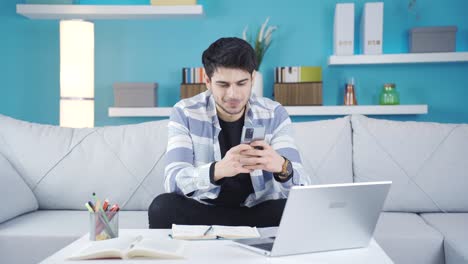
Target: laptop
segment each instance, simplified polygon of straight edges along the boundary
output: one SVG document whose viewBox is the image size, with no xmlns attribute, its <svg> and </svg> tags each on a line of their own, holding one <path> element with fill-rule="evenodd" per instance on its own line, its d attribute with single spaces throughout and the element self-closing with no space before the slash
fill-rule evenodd
<svg viewBox="0 0 468 264">
<path fill-rule="evenodd" d="M 374 182 L 302 186 L 295 186 L 291 188 L 282 216 L 280 224 L 275 237 L 252 239 L 245 239 L 233 240 L 236 244 L 259 253 L 269 256 L 280 256 L 325 251 L 367 247 L 371 240 L 376 225 L 392 182 L 390 181 Z"/>
</svg>

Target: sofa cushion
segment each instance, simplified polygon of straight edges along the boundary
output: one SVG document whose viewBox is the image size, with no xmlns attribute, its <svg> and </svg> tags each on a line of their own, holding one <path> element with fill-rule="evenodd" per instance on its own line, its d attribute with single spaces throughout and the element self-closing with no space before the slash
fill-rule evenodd
<svg viewBox="0 0 468 264">
<path fill-rule="evenodd" d="M 56 210 L 50 211 L 41 210 L 20 216 L 4 223 L 0 224 L 0 263 L 37 263 L 59 250 L 88 232 L 88 227 L 89 213 L 86 211 L 60 211 Z M 147 212 L 143 211 L 119 211 L 119 228 L 140 229 L 148 228 L 148 219 Z M 29 252 L 24 254 L 25 247 Z"/>
<path fill-rule="evenodd" d="M 408 213 L 399 213 L 383 212 L 379 218 L 374 235 L 375 239 L 394 262 L 400 264 L 411 264 L 415 263 L 436 264 L 444 263 L 443 237 L 440 233 L 430 226 L 426 224 L 422 218 L 416 214 Z"/>
<path fill-rule="evenodd" d="M 352 159 L 350 117 L 345 117 L 332 120 L 293 123 L 295 142 L 300 153 L 304 168 L 309 174 L 312 180 L 316 183 L 339 183 L 352 182 Z"/>
<path fill-rule="evenodd" d="M 11 162 L 13 166 L 33 191 L 37 198 L 41 209 L 84 209 L 84 202 L 90 199 L 90 195 L 95 191 L 100 198 L 108 197 L 112 202 L 120 204 L 123 210 L 146 210 L 154 197 L 163 192 L 164 166 L 163 158 L 167 142 L 167 120 L 150 122 L 133 125 L 81 129 L 63 128 L 55 126 L 35 124 L 21 121 L 0 115 L 0 152 Z"/>
<path fill-rule="evenodd" d="M 445 124 L 421 122 L 405 122 L 374 119 L 359 115 L 352 117 L 353 139 L 353 153 L 354 175 L 356 182 L 369 181 L 391 180 L 393 182 L 384 209 L 388 211 L 429 212 L 453 212 L 468 211 L 468 196 L 466 192 L 468 188 L 468 164 L 466 160 L 468 153 L 468 124 Z"/>
<path fill-rule="evenodd" d="M 442 213 L 427 213 L 420 216 L 431 226 L 438 230 L 444 237 L 445 259 L 447 264 L 468 264 L 468 213 L 450 213 L 446 214 Z"/>
<path fill-rule="evenodd" d="M 37 200 L 31 190 L 4 156 L 0 152 L 0 200 L 2 204 L 0 208 L 0 223 L 15 217 L 21 214 L 32 211 L 37 210 L 38 206 Z"/>
</svg>

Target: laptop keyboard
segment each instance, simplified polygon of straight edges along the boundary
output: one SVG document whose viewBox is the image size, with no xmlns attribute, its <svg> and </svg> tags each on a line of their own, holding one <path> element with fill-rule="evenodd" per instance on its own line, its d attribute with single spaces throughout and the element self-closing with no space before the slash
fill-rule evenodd
<svg viewBox="0 0 468 264">
<path fill-rule="evenodd" d="M 262 243 L 260 244 L 255 244 L 251 245 L 251 246 L 262 249 L 267 251 L 271 251 L 273 247 L 273 243 Z"/>
</svg>

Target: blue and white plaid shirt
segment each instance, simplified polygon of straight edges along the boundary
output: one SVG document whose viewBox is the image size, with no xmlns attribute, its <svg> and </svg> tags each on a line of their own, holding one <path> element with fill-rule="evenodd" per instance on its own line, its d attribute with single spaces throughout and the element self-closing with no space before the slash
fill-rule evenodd
<svg viewBox="0 0 468 264">
<path fill-rule="evenodd" d="M 165 183 L 165 191 L 174 192 L 187 196 L 193 192 L 190 197 L 203 203 L 202 199 L 216 199 L 222 187 L 210 183 L 209 170 L 211 163 L 222 160 L 218 137 L 221 130 L 218 118 L 214 98 L 209 90 L 190 98 L 182 100 L 174 106 L 168 126 L 168 143 L 166 152 Z M 244 205 L 250 207 L 267 200 L 286 198 L 292 185 L 309 184 L 309 178 L 303 169 L 300 156 L 294 143 L 292 132 L 292 123 L 284 107 L 278 103 L 267 98 L 259 98 L 252 94 L 247 104 L 244 125 L 262 126 L 266 128 L 265 142 L 274 148 L 278 153 L 291 161 L 294 169 L 293 177 L 289 181 L 282 183 L 275 180 L 272 173 L 260 170 L 256 170 L 250 173 L 254 192 L 247 197 Z"/>
</svg>

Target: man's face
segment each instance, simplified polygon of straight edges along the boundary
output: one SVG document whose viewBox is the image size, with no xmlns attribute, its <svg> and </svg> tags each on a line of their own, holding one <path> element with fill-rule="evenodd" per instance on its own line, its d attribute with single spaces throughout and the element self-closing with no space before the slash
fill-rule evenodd
<svg viewBox="0 0 468 264">
<path fill-rule="evenodd" d="M 213 73 L 213 75 L 210 79 L 205 76 L 208 89 L 211 89 L 213 95 L 216 103 L 219 116 L 225 120 L 230 122 L 230 119 L 237 118 L 241 116 L 251 94 L 252 84 L 252 75 L 245 70 L 220 67 Z"/>
</svg>

